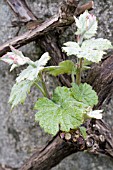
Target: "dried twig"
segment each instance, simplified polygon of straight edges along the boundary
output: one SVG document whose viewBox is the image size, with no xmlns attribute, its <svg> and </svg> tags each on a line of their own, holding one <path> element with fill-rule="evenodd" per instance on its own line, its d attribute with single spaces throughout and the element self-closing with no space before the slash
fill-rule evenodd
<svg viewBox="0 0 113 170">
<path fill-rule="evenodd" d="M 11 45 L 15 47 L 16 48 L 18 48 L 35 40 L 46 33 L 48 33 L 50 31 L 54 30 L 54 31 L 59 27 L 66 27 L 72 24 L 74 21 L 73 17 L 69 18 L 67 16 L 67 20 L 62 18 L 61 20 L 58 13 L 57 15 L 54 16 L 49 19 L 48 19 L 40 25 L 38 25 L 38 27 L 32 30 L 28 31 L 27 32 L 20 36 L 15 37 L 12 39 L 8 41 L 2 45 L 0 47 L 0 56 L 1 56 L 7 52 L 10 51 L 9 45 Z M 78 7 L 77 14 L 77 15 L 81 13 L 79 12 L 82 12 L 88 8 L 88 9 L 92 9 L 93 5 L 93 2 L 92 4 L 91 2 L 89 6 L 89 3 L 87 4 L 80 7 Z M 10 0 L 10 4 L 11 2 L 11 0 Z M 15 2 L 16 4 L 16 1 Z M 76 11 L 76 8 L 75 9 Z"/>
</svg>

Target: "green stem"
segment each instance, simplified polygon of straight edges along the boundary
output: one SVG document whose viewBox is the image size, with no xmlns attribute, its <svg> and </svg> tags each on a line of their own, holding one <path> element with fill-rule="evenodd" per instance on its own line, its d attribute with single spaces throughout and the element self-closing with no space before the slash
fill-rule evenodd
<svg viewBox="0 0 113 170">
<path fill-rule="evenodd" d="M 43 96 L 47 97 L 46 96 L 43 89 L 42 89 L 40 85 L 39 87 L 39 83 L 38 85 L 35 81 L 34 84 L 37 88 L 38 89 L 40 90 L 43 95 Z"/>
<path fill-rule="evenodd" d="M 82 61 L 83 59 L 82 58 L 78 60 L 76 74 L 76 81 L 77 85 L 80 85 L 81 81 L 82 67 Z"/>
<path fill-rule="evenodd" d="M 42 86 L 44 91 L 45 97 L 50 98 L 46 85 L 44 81 L 42 73 L 39 74 L 41 80 Z"/>
<path fill-rule="evenodd" d="M 80 85 L 81 81 L 82 68 L 82 64 L 83 60 L 81 57 L 79 60 L 78 58 L 77 64 L 76 77 L 76 81 L 77 85 Z M 78 44 L 81 46 L 83 41 L 83 36 L 82 35 L 78 35 L 77 40 Z"/>
<path fill-rule="evenodd" d="M 35 65 L 35 64 L 31 59 L 30 61 L 26 62 L 34 68 L 38 67 Z"/>
<path fill-rule="evenodd" d="M 73 72 L 71 75 L 72 83 L 75 83 L 75 77 Z"/>
</svg>

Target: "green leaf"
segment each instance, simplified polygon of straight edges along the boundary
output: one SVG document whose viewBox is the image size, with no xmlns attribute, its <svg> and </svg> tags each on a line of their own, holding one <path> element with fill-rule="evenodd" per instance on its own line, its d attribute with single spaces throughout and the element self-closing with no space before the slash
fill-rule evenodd
<svg viewBox="0 0 113 170">
<path fill-rule="evenodd" d="M 12 106 L 12 108 L 13 108 L 19 104 L 19 103 L 23 104 L 27 96 L 27 95 L 30 91 L 30 89 L 33 84 L 34 83 L 28 80 L 23 80 L 25 81 L 22 81 L 18 83 L 14 84 L 13 88 L 12 88 L 9 100 L 9 102 Z"/>
<path fill-rule="evenodd" d="M 40 71 L 42 71 L 47 62 L 50 58 L 48 53 L 46 53 L 48 52 L 44 53 L 38 61 L 34 62 L 35 66 L 36 67 L 34 67 L 30 65 L 24 70 L 20 73 L 19 77 L 17 77 L 16 81 L 19 82 L 24 81 L 22 80 L 26 80 L 35 81 L 33 80 L 37 79 L 37 77 Z"/>
<path fill-rule="evenodd" d="M 83 68 L 85 66 L 91 66 L 92 64 L 92 62 L 84 58 L 83 64 Z"/>
<path fill-rule="evenodd" d="M 97 28 L 97 21 L 95 16 L 91 14 L 89 14 L 87 10 L 82 14 L 80 16 L 78 20 L 75 16 L 75 20 L 77 28 L 78 28 L 76 33 L 74 34 L 78 35 L 81 35 L 83 38 L 88 39 L 92 37 L 96 34 Z"/>
<path fill-rule="evenodd" d="M 46 67 L 44 70 L 48 72 L 50 74 L 54 76 L 57 76 L 61 74 L 66 74 L 64 73 L 69 74 L 76 73 L 76 68 L 73 62 L 69 60 L 65 60 L 67 61 L 60 62 L 59 65 L 60 66 L 54 66 Z"/>
<path fill-rule="evenodd" d="M 71 95 L 70 91 L 68 88 L 64 87 L 57 87 L 53 95 L 52 100 L 52 101 L 46 98 L 41 98 L 37 101 L 35 105 L 35 109 L 39 111 L 35 114 L 35 119 L 37 122 L 38 120 L 41 127 L 44 128 L 45 132 L 47 132 L 53 135 L 57 135 L 55 134 L 60 130 L 67 132 L 71 131 L 69 130 L 71 129 L 75 129 L 77 128 L 83 123 L 84 119 L 83 114 L 85 109 L 81 103 L 76 101 Z"/>
<path fill-rule="evenodd" d="M 79 54 L 79 53 L 81 50 L 80 45 L 79 47 L 78 43 L 69 41 L 69 42 L 64 43 L 64 45 L 67 47 L 62 47 L 63 51 L 64 51 L 68 54 L 66 55 L 75 55 Z"/>
<path fill-rule="evenodd" d="M 96 93 L 89 84 L 85 83 L 84 84 L 80 84 L 79 87 L 77 84 L 73 83 L 72 85 L 71 92 L 72 90 L 72 95 L 74 98 L 75 99 L 80 102 L 84 103 L 85 104 L 89 107 L 90 106 L 92 107 L 98 103 L 98 97 Z"/>
<path fill-rule="evenodd" d="M 79 127 L 79 128 L 82 135 L 85 140 L 87 137 L 86 128 L 82 126 Z"/>
<path fill-rule="evenodd" d="M 62 102 L 63 102 L 71 97 L 70 89 L 64 86 L 65 87 L 57 87 L 54 92 L 52 97 L 52 101 L 58 104 L 62 104 Z"/>
<path fill-rule="evenodd" d="M 97 50 L 101 51 L 111 49 L 113 48 L 113 46 L 112 46 L 110 41 L 106 39 L 100 38 L 97 39 L 93 38 L 92 39 L 86 40 L 82 43 L 82 48 L 81 46 L 82 50 L 84 50 L 85 52 L 86 48 L 88 51 L 88 49 L 93 50 Z"/>
</svg>

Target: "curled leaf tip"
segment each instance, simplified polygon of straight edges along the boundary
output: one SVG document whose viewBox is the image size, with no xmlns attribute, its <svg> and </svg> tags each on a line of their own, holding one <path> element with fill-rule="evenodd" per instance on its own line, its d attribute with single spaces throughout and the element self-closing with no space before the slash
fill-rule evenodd
<svg viewBox="0 0 113 170">
<path fill-rule="evenodd" d="M 102 114 L 103 110 L 93 110 L 95 111 L 91 111 L 86 114 L 91 118 L 100 119 L 102 119 Z"/>
</svg>

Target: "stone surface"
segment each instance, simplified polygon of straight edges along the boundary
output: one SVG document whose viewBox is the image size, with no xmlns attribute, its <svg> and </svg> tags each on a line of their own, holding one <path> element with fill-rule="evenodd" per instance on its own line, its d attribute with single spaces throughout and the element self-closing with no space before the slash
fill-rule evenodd
<svg viewBox="0 0 113 170">
<path fill-rule="evenodd" d="M 53 168 L 51 169 L 54 170 L 113 170 L 113 163 L 112 159 L 109 159 L 108 157 L 100 155 L 100 156 L 90 154 L 86 153 L 76 153 L 78 154 L 74 154 L 63 160 L 60 164 Z"/>
<path fill-rule="evenodd" d="M 11 88 L 14 83 L 15 78 L 17 73 L 19 73 L 20 69 L 17 69 L 11 73 L 9 72 L 9 68 L 6 63 L 0 62 L 0 164 L 8 165 L 14 167 L 19 167 L 32 153 L 37 147 L 39 148 L 45 145 L 51 137 L 44 133 L 42 129 L 40 129 L 39 125 L 34 122 L 34 116 L 35 112 L 31 110 L 33 109 L 33 104 L 41 94 L 34 88 L 32 88 L 32 92 L 27 99 L 24 106 L 20 106 L 15 108 L 11 113 L 10 108 L 8 100 L 10 93 Z M 65 159 L 57 166 L 52 169 L 55 170 L 74 170 L 78 169 L 81 170 L 113 170 L 113 161 L 109 158 L 102 155 L 98 156 L 91 155 L 87 153 L 78 153 L 72 155 Z M 95 7 L 94 12 L 98 18 L 99 22 L 99 32 L 98 36 L 100 37 L 109 38 L 113 43 L 113 2 L 109 0 L 95 0 Z M 0 3 L 0 44 L 1 44 L 12 37 L 14 37 L 18 29 L 19 28 L 11 28 L 11 20 L 15 17 L 6 3 L 6 1 L 1 0 Z M 49 17 L 54 14 L 58 11 L 58 5 L 60 2 L 60 0 L 28 0 L 27 2 L 36 15 L 40 18 L 44 18 Z M 37 54 L 40 50 L 35 43 L 31 43 L 21 48 L 22 51 L 24 51 L 25 55 L 30 57 L 35 60 L 39 55 Z M 113 96 L 109 104 L 104 106 L 108 114 L 104 116 L 106 121 L 113 126 L 111 119 L 111 117 L 113 118 L 112 110 L 113 100 Z M 74 31 L 74 26 L 66 31 L 67 34 L 71 36 Z M 51 83 L 47 85 L 52 89 L 55 83 Z M 65 32 L 64 37 L 64 42 L 67 38 Z M 21 34 L 23 30 L 19 33 Z"/>
</svg>

